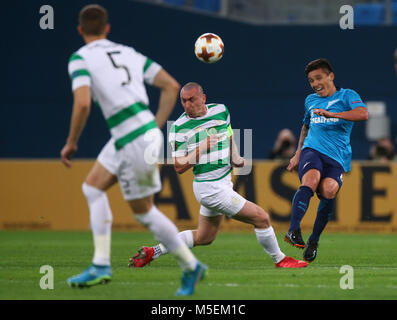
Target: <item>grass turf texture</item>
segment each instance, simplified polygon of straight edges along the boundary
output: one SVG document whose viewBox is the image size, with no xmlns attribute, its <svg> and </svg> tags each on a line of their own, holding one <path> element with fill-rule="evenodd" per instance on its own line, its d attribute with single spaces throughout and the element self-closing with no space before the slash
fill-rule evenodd
<svg viewBox="0 0 397 320">
<path fill-rule="evenodd" d="M 212 246 L 194 248 L 193 251 L 198 258 L 209 266 L 209 272 L 204 281 L 199 284 L 194 295 L 185 299 L 267 300 L 272 299 L 288 300 L 299 299 L 331 300 L 340 299 L 397 299 L 397 271 L 396 236 L 387 234 L 334 234 L 326 233 L 322 236 L 317 259 L 306 268 L 300 269 L 276 269 L 270 258 L 265 254 L 256 240 L 254 233 L 220 233 Z M 173 295 L 179 286 L 181 273 L 177 262 L 169 254 L 155 261 L 148 267 L 137 269 L 128 269 L 128 259 L 143 245 L 152 245 L 156 243 L 150 233 L 112 232 L 112 261 L 113 279 L 109 284 L 83 289 L 71 289 L 66 282 L 67 278 L 80 272 L 90 264 L 93 252 L 92 236 L 90 232 L 20 232 L 2 231 L 0 235 L 0 300 L 27 299 L 63 300 L 134 299 L 147 300 L 182 299 Z M 40 268 L 44 265 L 51 265 L 54 270 L 54 290 L 44 290 L 40 289 Z M 354 289 L 341 290 L 340 281 L 344 275 L 339 272 L 342 265 L 351 265 L 354 269 Z M 278 234 L 279 243 L 283 253 L 302 260 L 302 251 L 289 245 L 282 240 L 284 234 Z"/>
</svg>

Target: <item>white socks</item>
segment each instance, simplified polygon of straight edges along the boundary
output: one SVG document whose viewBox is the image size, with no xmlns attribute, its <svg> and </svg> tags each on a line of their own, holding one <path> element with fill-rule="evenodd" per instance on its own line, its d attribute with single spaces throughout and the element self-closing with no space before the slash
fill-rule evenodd
<svg viewBox="0 0 397 320">
<path fill-rule="evenodd" d="M 285 258 L 285 254 L 281 252 L 278 243 L 277 239 L 274 232 L 274 229 L 270 226 L 269 228 L 263 229 L 254 229 L 258 241 L 265 251 L 272 259 L 276 263 L 280 262 L 281 260 Z M 179 233 L 178 236 L 190 249 L 194 246 L 194 241 L 193 234 L 192 230 L 187 230 Z M 154 251 L 153 260 L 168 252 L 167 248 L 162 244 L 164 243 L 160 243 L 153 247 Z"/>
<path fill-rule="evenodd" d="M 257 239 L 258 241 L 264 249 L 265 252 L 271 257 L 275 264 L 276 263 L 277 263 L 284 259 L 285 255 L 286 254 L 282 253 L 280 249 L 273 229 L 271 225 L 270 227 L 269 227 L 265 229 L 254 229 L 256 234 Z"/>
<path fill-rule="evenodd" d="M 105 192 L 89 185 L 83 182 L 82 190 L 87 200 L 89 208 L 91 229 L 93 233 L 94 247 L 95 249 L 92 263 L 96 265 L 101 265 L 110 266 L 111 231 L 112 223 L 112 215 L 107 196 Z"/>
<path fill-rule="evenodd" d="M 194 270 L 197 264 L 197 260 L 185 243 L 178 235 L 178 231 L 175 225 L 161 212 L 154 205 L 149 212 L 142 214 L 135 214 L 135 218 L 142 224 L 146 226 L 154 235 L 157 241 L 161 242 L 167 251 L 174 255 L 181 266 L 183 270 Z"/>
<path fill-rule="evenodd" d="M 110 266 L 111 231 L 112 223 L 112 214 L 106 193 L 105 192 L 83 182 L 82 190 L 87 200 L 90 213 L 90 222 L 94 243 L 94 256 L 92 262 L 95 265 Z M 197 260 L 185 243 L 178 235 L 178 231 L 175 225 L 153 205 L 150 211 L 144 214 L 135 214 L 137 221 L 146 226 L 154 235 L 157 240 L 164 244 L 164 248 L 176 257 L 183 270 L 194 270 L 197 265 Z"/>
<path fill-rule="evenodd" d="M 194 243 L 193 234 L 192 230 L 186 230 L 179 233 L 178 232 L 178 236 L 187 246 L 190 249 L 194 247 Z M 167 248 L 161 243 L 159 243 L 159 244 L 153 247 L 154 248 L 154 252 L 153 259 L 155 259 L 159 257 L 164 254 L 167 254 L 168 252 Z"/>
</svg>

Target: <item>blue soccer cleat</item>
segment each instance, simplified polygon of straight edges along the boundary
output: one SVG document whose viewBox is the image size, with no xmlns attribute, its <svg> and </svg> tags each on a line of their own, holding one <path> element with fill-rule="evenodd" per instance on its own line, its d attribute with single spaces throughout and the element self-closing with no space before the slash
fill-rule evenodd
<svg viewBox="0 0 397 320">
<path fill-rule="evenodd" d="M 88 287 L 99 284 L 105 284 L 111 281 L 112 274 L 110 266 L 98 266 L 93 264 L 90 266 L 81 273 L 68 279 L 67 282 L 71 287 L 77 287 L 81 288 L 84 287 Z"/>
<path fill-rule="evenodd" d="M 194 292 L 195 287 L 197 283 L 203 279 L 208 268 L 208 267 L 200 262 L 198 262 L 195 270 L 193 271 L 184 271 L 182 277 L 182 281 L 181 288 L 179 288 L 175 294 L 177 296 L 185 296 L 192 295 Z"/>
</svg>

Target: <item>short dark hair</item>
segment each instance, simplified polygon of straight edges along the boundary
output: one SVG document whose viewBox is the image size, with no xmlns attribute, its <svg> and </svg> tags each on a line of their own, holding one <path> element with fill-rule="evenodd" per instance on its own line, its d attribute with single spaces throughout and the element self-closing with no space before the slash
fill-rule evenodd
<svg viewBox="0 0 397 320">
<path fill-rule="evenodd" d="M 106 25 L 108 24 L 108 15 L 106 9 L 99 5 L 95 4 L 91 4 L 82 8 L 79 14 L 79 24 L 81 28 L 83 33 L 87 35 L 100 35 L 104 33 Z"/>
<path fill-rule="evenodd" d="M 324 58 L 319 58 L 321 59 L 312 60 L 314 61 L 309 62 L 305 68 L 305 72 L 307 76 L 311 71 L 319 69 L 323 69 L 327 74 L 329 74 L 334 71 L 332 69 L 332 68 L 328 60 Z"/>
</svg>

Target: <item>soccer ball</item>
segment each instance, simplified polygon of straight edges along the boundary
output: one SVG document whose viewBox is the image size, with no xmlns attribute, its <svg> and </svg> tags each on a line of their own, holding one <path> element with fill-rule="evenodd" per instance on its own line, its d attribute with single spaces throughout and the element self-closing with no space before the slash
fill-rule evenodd
<svg viewBox="0 0 397 320">
<path fill-rule="evenodd" d="M 222 39 L 217 35 L 213 33 L 205 33 L 198 37 L 198 39 L 196 40 L 194 49 L 196 57 L 201 61 L 205 63 L 214 63 L 221 59 L 224 53 L 224 45 Z"/>
</svg>

